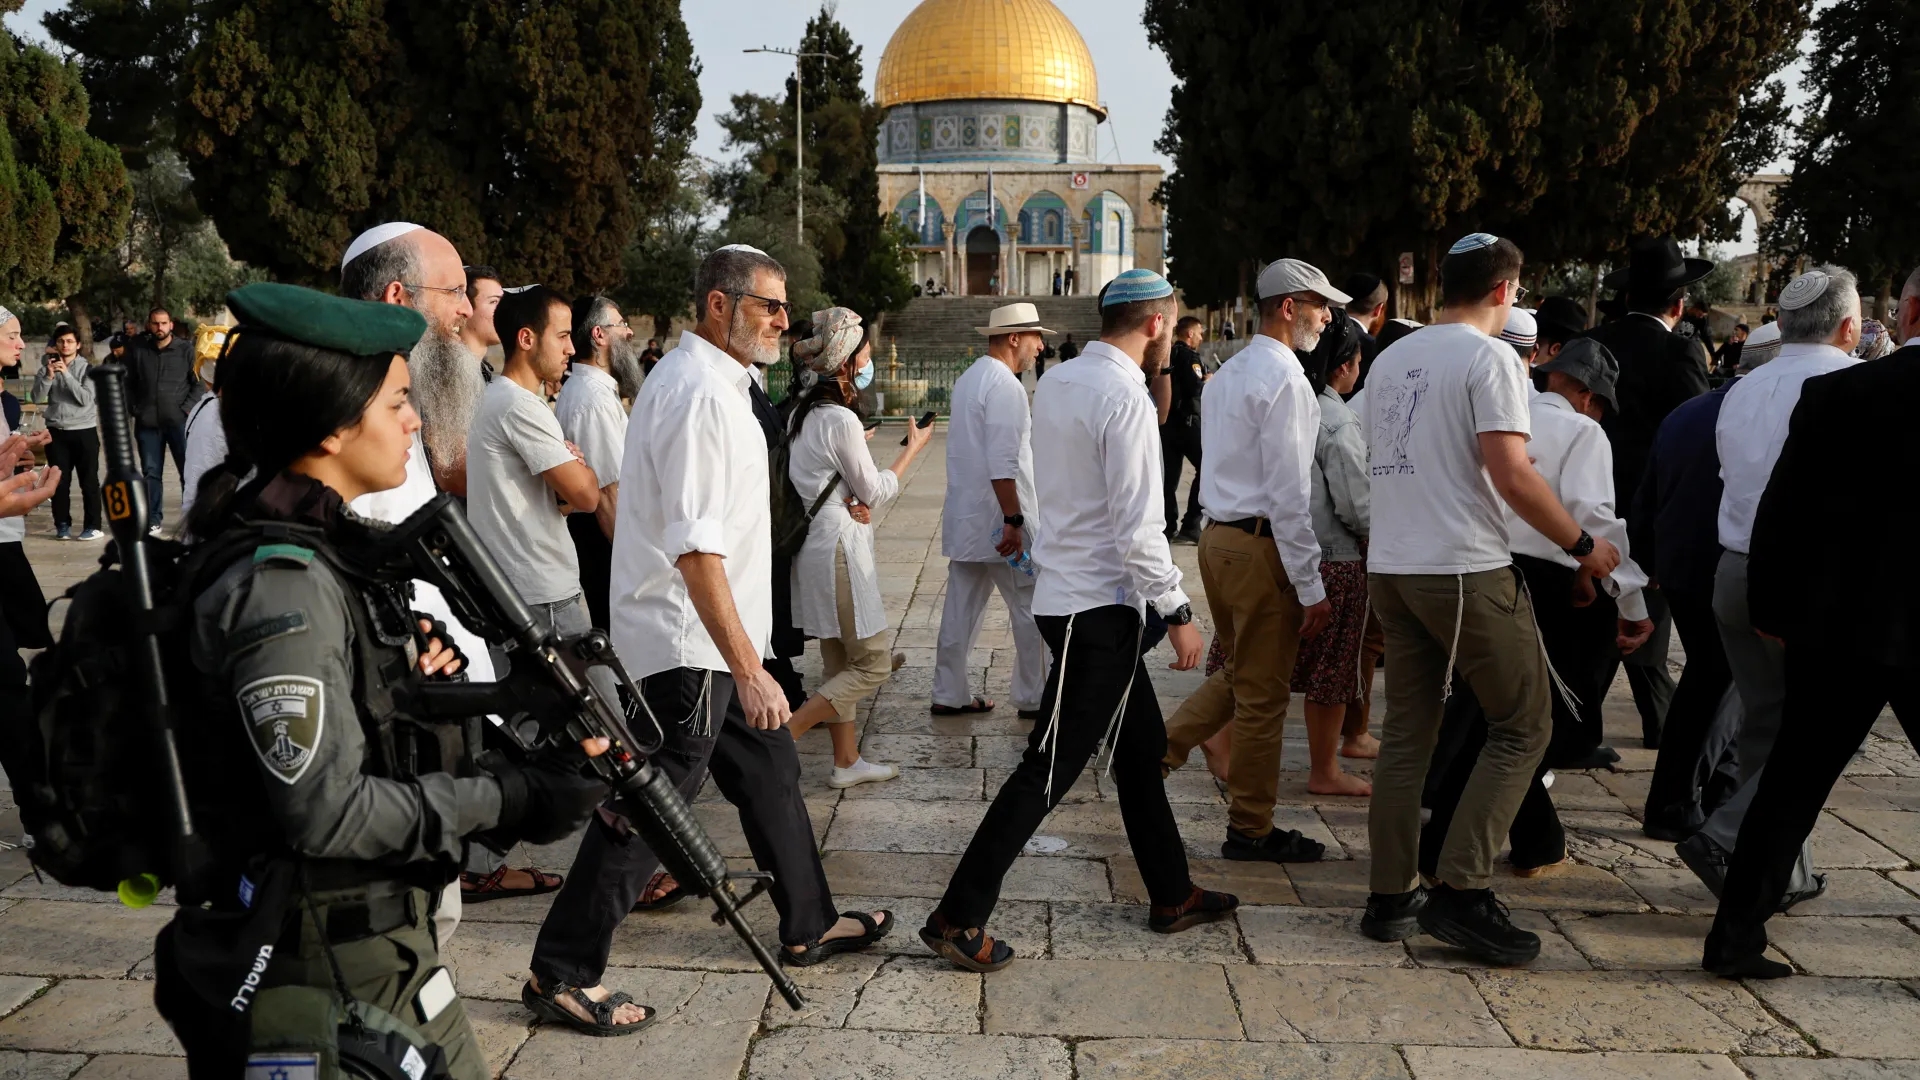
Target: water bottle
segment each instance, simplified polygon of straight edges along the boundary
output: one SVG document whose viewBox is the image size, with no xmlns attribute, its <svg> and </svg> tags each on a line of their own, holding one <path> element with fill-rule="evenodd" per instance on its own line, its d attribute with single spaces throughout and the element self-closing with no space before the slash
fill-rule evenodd
<svg viewBox="0 0 1920 1080">
<path fill-rule="evenodd" d="M 1016 570 L 1029 577 L 1033 577 L 1035 573 L 1035 567 L 1027 550 L 1023 547 L 1019 553 L 1013 556 L 1006 556 L 1005 561 Z M 990 542 L 997 547 L 1002 535 L 1001 530 L 993 530 Z"/>
</svg>

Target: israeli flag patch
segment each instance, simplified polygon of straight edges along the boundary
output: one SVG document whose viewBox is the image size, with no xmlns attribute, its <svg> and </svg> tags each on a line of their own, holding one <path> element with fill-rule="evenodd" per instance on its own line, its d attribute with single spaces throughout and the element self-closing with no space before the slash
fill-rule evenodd
<svg viewBox="0 0 1920 1080">
<path fill-rule="evenodd" d="M 313 1054 L 262 1053 L 249 1056 L 244 1076 L 246 1080 L 318 1080 L 318 1056 Z"/>
</svg>

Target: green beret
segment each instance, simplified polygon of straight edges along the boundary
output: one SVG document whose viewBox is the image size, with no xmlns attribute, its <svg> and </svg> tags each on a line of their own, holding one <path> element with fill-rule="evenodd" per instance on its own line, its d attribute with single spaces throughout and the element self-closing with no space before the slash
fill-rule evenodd
<svg viewBox="0 0 1920 1080">
<path fill-rule="evenodd" d="M 340 297 L 308 288 L 269 282 L 247 284 L 227 294 L 227 305 L 239 319 L 238 331 L 262 330 L 288 340 L 358 356 L 409 352 L 424 334 L 427 325 L 423 315 L 409 307 Z"/>
</svg>

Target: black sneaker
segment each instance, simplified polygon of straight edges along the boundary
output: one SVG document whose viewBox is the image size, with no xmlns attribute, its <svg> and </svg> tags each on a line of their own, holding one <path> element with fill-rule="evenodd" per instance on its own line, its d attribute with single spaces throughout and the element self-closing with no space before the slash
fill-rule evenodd
<svg viewBox="0 0 1920 1080">
<path fill-rule="evenodd" d="M 1275 828 L 1264 837 L 1252 838 L 1237 830 L 1229 828 L 1222 849 L 1222 857 L 1235 861 L 1306 862 L 1320 861 L 1325 853 L 1324 845 L 1310 838 L 1305 837 L 1297 830 L 1282 830 Z"/>
<path fill-rule="evenodd" d="M 1513 926 L 1503 905 L 1494 896 L 1491 889 L 1457 890 L 1443 884 L 1430 892 L 1417 918 L 1420 928 L 1444 943 L 1461 948 L 1494 965 L 1507 966 L 1526 964 L 1538 956 L 1542 943 L 1537 935 Z"/>
<path fill-rule="evenodd" d="M 1722 894 L 1729 857 L 1728 853 L 1702 833 L 1698 833 L 1676 844 L 1676 854 L 1709 890 L 1717 900 Z"/>
<path fill-rule="evenodd" d="M 1405 893 L 1391 894 L 1370 893 L 1360 925 L 1362 933 L 1373 940 L 1385 942 L 1399 942 L 1411 937 L 1418 931 L 1419 917 L 1428 900 L 1428 892 L 1424 887 L 1416 885 L 1415 889 Z"/>
</svg>

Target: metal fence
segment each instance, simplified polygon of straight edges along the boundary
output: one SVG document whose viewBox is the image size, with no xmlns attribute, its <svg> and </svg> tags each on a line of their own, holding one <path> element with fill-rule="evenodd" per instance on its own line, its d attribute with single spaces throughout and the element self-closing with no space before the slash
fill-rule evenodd
<svg viewBox="0 0 1920 1080">
<path fill-rule="evenodd" d="M 873 361 L 876 366 L 874 382 L 865 392 L 869 411 L 876 416 L 916 416 L 928 410 L 944 415 L 948 410 L 953 382 L 977 359 L 978 354 L 961 352 L 896 353 L 891 357 L 877 349 Z M 784 359 L 768 368 L 768 393 L 775 402 L 783 401 L 790 388 L 792 370 L 788 361 Z"/>
</svg>

